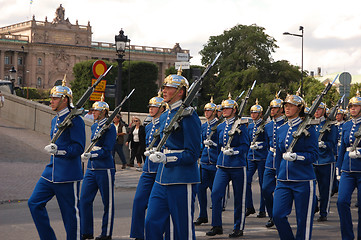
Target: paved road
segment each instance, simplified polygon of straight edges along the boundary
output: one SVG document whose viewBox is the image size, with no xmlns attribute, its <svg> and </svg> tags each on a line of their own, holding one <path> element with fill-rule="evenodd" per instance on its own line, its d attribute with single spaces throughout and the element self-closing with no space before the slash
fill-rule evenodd
<svg viewBox="0 0 361 240">
<path fill-rule="evenodd" d="M 37 233 L 29 212 L 26 201 L 29 197 L 45 165 L 49 160 L 49 156 L 42 151 L 43 147 L 48 144 L 49 138 L 47 135 L 41 134 L 21 128 L 8 121 L 0 119 L 0 222 L 0 233 L 1 239 L 6 239 L 10 240 L 14 239 L 38 239 Z M 129 234 L 132 203 L 136 187 L 140 174 L 135 168 L 129 168 L 125 170 L 120 170 L 118 165 L 118 170 L 116 174 L 115 210 L 115 218 L 113 239 L 118 240 L 129 239 Z M 341 239 L 338 218 L 337 210 L 335 206 L 336 196 L 332 198 L 331 207 L 331 211 L 329 215 L 329 221 L 322 223 L 315 222 L 313 229 L 313 239 Z M 258 219 L 255 214 L 246 218 L 245 236 L 241 239 L 279 239 L 276 228 L 268 229 L 264 227 L 267 219 Z M 206 237 L 205 234 L 211 227 L 210 223 L 200 226 L 196 228 L 197 239 L 228 239 L 228 234 L 233 230 L 233 202 L 230 198 L 226 211 L 223 212 L 224 232 L 225 234 L 214 237 Z M 56 200 L 54 199 L 49 202 L 47 207 L 52 225 L 57 235 L 58 239 L 65 239 L 65 233 L 58 206 Z M 99 235 L 102 211 L 101 197 L 97 196 L 94 206 L 95 235 Z M 254 195 L 255 206 L 258 206 L 259 190 L 257 184 L 254 184 Z M 352 213 L 354 220 L 354 228 L 357 228 L 357 209 L 352 205 Z M 295 216 L 293 211 L 289 218 L 293 229 L 295 229 Z M 356 198 L 354 193 L 353 200 L 354 204 Z M 198 213 L 198 208 L 196 208 L 195 217 Z M 209 210 L 209 216 L 211 216 L 211 210 Z"/>
</svg>

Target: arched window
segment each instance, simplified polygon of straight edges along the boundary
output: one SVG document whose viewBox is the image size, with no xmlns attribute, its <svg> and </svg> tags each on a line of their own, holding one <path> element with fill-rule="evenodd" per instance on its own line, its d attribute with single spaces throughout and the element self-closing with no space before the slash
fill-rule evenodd
<svg viewBox="0 0 361 240">
<path fill-rule="evenodd" d="M 42 64 L 42 59 L 40 58 L 38 58 L 38 65 L 41 66 Z"/>
<path fill-rule="evenodd" d="M 41 87 L 42 83 L 42 81 L 41 77 L 38 77 L 37 80 L 37 87 Z"/>
</svg>

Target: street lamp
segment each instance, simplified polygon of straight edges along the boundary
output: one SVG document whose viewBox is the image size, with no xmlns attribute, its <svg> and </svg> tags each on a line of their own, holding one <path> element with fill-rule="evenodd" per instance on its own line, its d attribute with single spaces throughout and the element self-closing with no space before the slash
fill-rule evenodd
<svg viewBox="0 0 361 240">
<path fill-rule="evenodd" d="M 14 66 L 12 66 L 12 67 L 9 71 L 10 79 L 12 87 L 11 92 L 12 90 L 12 94 L 14 92 L 15 82 L 16 72 L 17 72 Z"/>
<path fill-rule="evenodd" d="M 121 100 L 121 96 L 122 76 L 122 64 L 124 61 L 123 57 L 124 57 L 125 54 L 126 44 L 130 41 L 127 36 L 124 35 L 124 31 L 122 29 L 119 31 L 119 35 L 116 35 L 115 38 L 115 42 L 116 50 L 118 58 L 116 59 L 118 63 L 118 74 L 116 82 L 115 97 L 115 107 L 119 105 Z"/>
<path fill-rule="evenodd" d="M 301 54 L 301 86 L 300 90 L 301 92 L 301 96 L 303 96 L 303 42 L 304 30 L 303 26 L 299 26 L 299 31 L 301 31 L 301 34 L 293 34 L 288 32 L 284 32 L 283 35 L 289 35 L 299 37 L 301 37 L 302 41 Z"/>
</svg>

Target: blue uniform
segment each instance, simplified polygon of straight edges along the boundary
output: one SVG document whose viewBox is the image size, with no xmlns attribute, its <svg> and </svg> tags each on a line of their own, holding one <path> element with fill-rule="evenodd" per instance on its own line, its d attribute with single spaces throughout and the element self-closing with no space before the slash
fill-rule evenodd
<svg viewBox="0 0 361 240">
<path fill-rule="evenodd" d="M 170 216 L 174 226 L 174 233 L 175 239 L 195 239 L 195 234 L 193 221 L 194 207 L 197 185 L 200 181 L 199 172 L 197 161 L 200 153 L 201 131 L 201 123 L 198 116 L 195 111 L 191 115 L 185 116 L 179 124 L 180 128 L 171 133 L 164 146 L 163 151 L 167 158 L 167 163 L 160 163 L 156 177 L 156 182 L 153 187 L 149 200 L 148 210 L 145 223 L 146 239 L 162 239 L 167 220 Z M 183 101 L 177 101 L 171 105 L 169 109 L 162 114 L 160 118 L 160 134 L 162 139 L 164 129 L 170 122 L 181 105 Z"/>
<path fill-rule="evenodd" d="M 266 208 L 269 216 L 271 219 L 273 216 L 273 195 L 276 185 L 276 167 L 275 154 L 276 150 L 277 132 L 280 126 L 284 124 L 285 121 L 283 115 L 280 118 L 274 119 L 265 125 L 265 136 L 269 146 L 269 150 L 267 156 L 265 165 L 265 169 L 263 178 L 262 191 L 265 201 Z"/>
<path fill-rule="evenodd" d="M 154 184 L 157 171 L 160 163 L 154 163 L 150 161 L 147 155 L 143 168 L 143 172 L 139 180 L 136 191 L 133 203 L 132 219 L 130 235 L 131 238 L 135 238 L 144 239 L 144 229 L 145 215 L 148 204 L 149 197 L 151 193 L 152 188 Z M 157 132 L 160 126 L 159 122 L 159 118 L 153 118 L 151 122 L 145 127 L 146 135 L 146 146 L 149 146 L 153 139 L 153 134 Z M 159 141 L 154 144 L 154 148 L 158 145 Z"/>
<path fill-rule="evenodd" d="M 217 136 L 218 140 L 217 143 L 218 151 L 217 170 L 213 185 L 211 196 L 212 204 L 212 226 L 222 226 L 222 199 L 225 195 L 226 188 L 229 182 L 232 181 L 234 196 L 234 230 L 243 230 L 245 222 L 245 208 L 246 186 L 246 157 L 249 146 L 249 140 L 247 132 L 247 128 L 244 124 L 240 125 L 241 134 L 235 134 L 230 146 L 234 151 L 238 151 L 240 153 L 233 155 L 225 155 L 222 150 L 223 150 L 227 143 L 229 138 L 228 133 L 234 124 L 235 118 L 231 118 L 218 125 L 217 130 Z"/>
<path fill-rule="evenodd" d="M 359 239 L 361 236 L 361 208 L 361 158 L 349 158 L 350 147 L 352 147 L 355 140 L 355 134 L 358 130 L 361 124 L 361 118 L 357 118 L 346 122 L 343 126 L 342 131 L 341 144 L 339 154 L 337 161 L 337 166 L 341 171 L 341 176 L 339 184 L 339 188 L 337 204 L 338 211 L 340 219 L 341 231 L 342 239 L 354 239 L 353 227 L 351 213 L 350 209 L 351 199 L 352 194 L 355 188 L 357 188 L 358 210 L 358 228 L 357 235 Z M 357 151 L 360 152 L 361 143 L 357 147 Z"/>
<path fill-rule="evenodd" d="M 330 206 L 330 200 L 332 191 L 333 181 L 335 174 L 335 160 L 334 155 L 336 151 L 337 142 L 337 127 L 331 124 L 330 131 L 326 131 L 321 140 L 323 141 L 326 147 L 324 148 L 319 148 L 319 157 L 314 164 L 315 173 L 319 191 L 320 213 L 320 217 L 326 217 L 328 214 Z M 315 126 L 316 131 L 318 137 L 320 131 L 324 125 L 326 121 L 324 117 L 321 117 L 320 120 L 321 120 L 320 124 Z"/>
<path fill-rule="evenodd" d="M 198 186 L 198 197 L 200 209 L 199 218 L 208 218 L 207 211 L 207 187 L 212 191 L 213 183 L 216 172 L 216 164 L 218 156 L 217 146 L 211 146 L 207 147 L 203 146 L 200 162 L 201 183 Z M 209 122 L 205 122 L 201 127 L 202 135 L 202 142 L 207 139 L 211 132 L 211 128 L 217 123 L 217 119 L 215 118 Z M 211 136 L 211 140 L 216 143 L 217 141 L 217 136 L 218 135 L 214 134 Z"/>
<path fill-rule="evenodd" d="M 101 236 L 112 236 L 114 216 L 114 187 L 115 167 L 112 152 L 116 139 L 116 131 L 115 127 L 112 123 L 109 128 L 102 136 L 95 145 L 91 151 L 92 156 L 88 161 L 87 168 L 82 185 L 80 200 L 81 220 L 81 233 L 86 234 L 93 235 L 94 230 L 93 225 L 93 201 L 99 189 L 104 207 Z M 91 127 L 92 136 L 92 140 L 94 137 L 106 122 L 107 118 L 95 122 Z"/>
<path fill-rule="evenodd" d="M 56 196 L 62 215 L 67 235 L 67 239 L 80 239 L 80 233 L 79 200 L 79 192 L 80 180 L 82 179 L 81 154 L 83 153 L 85 144 L 85 126 L 81 117 L 77 116 L 72 121 L 72 126 L 66 129 L 60 136 L 55 143 L 58 147 L 58 153 L 50 157 L 50 162 L 45 168 L 28 202 L 29 207 L 35 224 L 39 234 L 40 239 L 47 240 L 51 240 L 56 239 L 55 233 L 51 227 L 46 208 L 46 203 Z M 50 135 L 52 139 L 54 135 L 58 130 L 58 124 L 62 122 L 69 113 L 69 109 L 65 108 L 59 112 L 53 119 L 51 125 L 51 131 Z"/>
<path fill-rule="evenodd" d="M 314 126 L 310 126 L 307 130 L 310 134 L 309 136 L 302 135 L 297 142 L 292 151 L 299 156 L 305 157 L 303 160 L 288 161 L 282 158 L 293 138 L 292 133 L 296 131 L 302 121 L 299 117 L 289 120 L 289 121 L 280 127 L 277 133 L 276 162 L 277 184 L 274 195 L 273 219 L 278 231 L 280 238 L 285 240 L 296 239 L 311 239 L 313 221 L 315 204 L 315 174 L 313 168 L 313 164 L 318 158 L 318 140 Z M 295 201 L 295 205 L 297 224 L 297 232 L 295 237 L 288 221 L 288 217 L 292 210 L 293 199 Z"/>
<path fill-rule="evenodd" d="M 265 161 L 267 157 L 268 151 L 268 143 L 265 137 L 265 131 L 259 134 L 256 141 L 258 146 L 262 146 L 262 148 L 253 150 L 254 149 L 248 149 L 247 161 L 248 165 L 247 170 L 247 185 L 246 204 L 246 208 L 254 208 L 253 204 L 252 193 L 252 178 L 256 171 L 258 171 L 259 183 L 261 189 L 262 189 L 263 178 L 264 174 L 265 166 Z M 262 120 L 263 119 L 258 119 L 257 121 L 252 123 L 248 126 L 248 130 L 249 140 L 251 143 L 255 135 L 255 134 Z M 260 204 L 259 212 L 265 212 L 265 201 L 261 190 Z"/>
</svg>

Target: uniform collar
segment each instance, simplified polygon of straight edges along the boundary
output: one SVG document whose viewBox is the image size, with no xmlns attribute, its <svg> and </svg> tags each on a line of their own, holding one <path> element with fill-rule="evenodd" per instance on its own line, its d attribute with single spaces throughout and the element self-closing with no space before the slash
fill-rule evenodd
<svg viewBox="0 0 361 240">
<path fill-rule="evenodd" d="M 352 122 L 355 124 L 359 124 L 361 121 L 361 117 L 360 117 L 356 119 L 352 119 Z"/>
<path fill-rule="evenodd" d="M 291 127 L 295 126 L 301 122 L 302 121 L 300 117 L 296 117 L 298 118 L 290 119 L 288 121 L 288 125 Z"/>
<path fill-rule="evenodd" d="M 58 117 L 64 116 L 65 115 L 70 112 L 68 108 L 67 107 L 63 109 L 57 113 Z"/>
<path fill-rule="evenodd" d="M 326 120 L 327 119 L 323 116 L 319 118 L 320 122 L 322 122 Z"/>
<path fill-rule="evenodd" d="M 283 118 L 285 117 L 281 116 L 279 117 L 275 119 L 274 118 L 274 122 L 276 122 L 276 123 L 281 121 L 285 119 Z"/>
<path fill-rule="evenodd" d="M 169 106 L 169 110 L 171 111 L 176 108 L 180 107 L 182 103 L 182 100 L 178 100 L 178 101 L 170 105 Z"/>
<path fill-rule="evenodd" d="M 157 118 L 152 118 L 152 122 L 154 126 L 155 125 L 159 123 L 159 117 Z"/>
<path fill-rule="evenodd" d="M 98 122 L 98 125 L 102 125 L 106 122 L 108 118 L 104 118 L 101 120 L 96 122 Z"/>
<path fill-rule="evenodd" d="M 262 119 L 263 118 L 259 118 L 257 121 L 253 121 L 255 125 L 257 125 L 261 123 Z"/>
<path fill-rule="evenodd" d="M 344 123 L 346 121 L 343 120 L 338 122 L 337 121 L 336 125 L 340 125 Z"/>
<path fill-rule="evenodd" d="M 227 124 L 230 125 L 228 124 L 233 124 L 235 120 L 235 117 L 233 117 L 229 119 L 226 119 Z"/>
<path fill-rule="evenodd" d="M 211 125 L 217 122 L 217 119 L 215 118 L 210 121 L 208 121 L 208 124 Z"/>
</svg>

